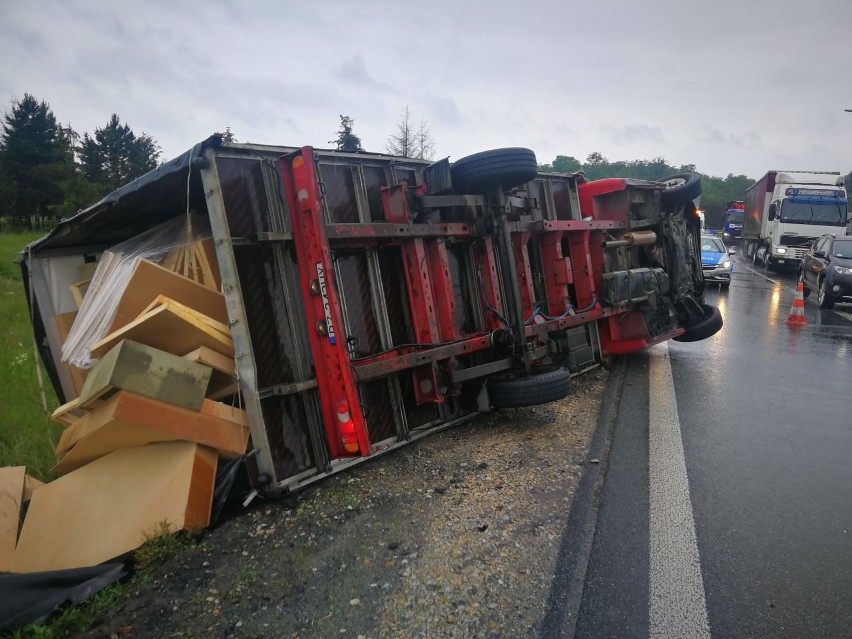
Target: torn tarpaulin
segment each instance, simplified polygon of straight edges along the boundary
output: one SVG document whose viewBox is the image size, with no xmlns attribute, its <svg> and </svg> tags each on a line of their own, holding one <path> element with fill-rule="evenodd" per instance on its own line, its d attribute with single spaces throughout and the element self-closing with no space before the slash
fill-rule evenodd
<svg viewBox="0 0 852 639">
<path fill-rule="evenodd" d="M 24 574 L 0 574 L 0 632 L 19 628 L 39 620 L 65 604 L 76 605 L 102 589 L 118 581 L 127 574 L 122 563 L 111 563 L 92 567 Z"/>
</svg>

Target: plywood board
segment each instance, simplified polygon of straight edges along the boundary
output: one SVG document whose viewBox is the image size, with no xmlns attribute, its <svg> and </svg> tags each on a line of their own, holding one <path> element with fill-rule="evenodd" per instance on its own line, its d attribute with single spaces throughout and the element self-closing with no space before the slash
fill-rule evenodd
<svg viewBox="0 0 852 639">
<path fill-rule="evenodd" d="M 210 366 L 213 370 L 207 392 L 207 397 L 216 400 L 232 397 L 238 392 L 238 385 L 235 380 L 236 376 L 236 368 L 234 360 L 205 347 L 201 347 L 185 355 L 183 358 Z"/>
<path fill-rule="evenodd" d="M 201 530 L 209 524 L 217 461 L 215 450 L 187 442 L 173 442 L 117 451 L 38 489 L 33 495 L 12 561 L 12 571 L 22 573 L 93 566 L 138 548 L 145 540 L 145 534 L 164 521 L 174 529 Z"/>
<path fill-rule="evenodd" d="M 20 517 L 20 510 L 23 499 L 24 487 L 26 474 L 24 466 L 0 468 L 0 572 L 7 572 L 11 570 L 17 540 Z"/>
<path fill-rule="evenodd" d="M 246 411 L 218 402 L 207 399 L 205 399 L 202 405 L 201 413 L 208 416 L 247 426 L 248 424 L 248 419 Z"/>
<path fill-rule="evenodd" d="M 55 320 L 61 343 L 65 342 L 77 315 L 77 311 L 59 314 L 55 316 Z M 65 362 L 58 364 L 67 368 L 69 372 L 75 392 L 79 394 L 84 384 L 87 372 Z"/>
<path fill-rule="evenodd" d="M 141 316 L 129 324 L 105 337 L 91 348 L 91 357 L 100 358 L 122 339 L 129 339 L 174 354 L 186 353 L 201 346 L 205 346 L 230 357 L 234 356 L 233 343 L 231 338 L 203 323 L 198 322 L 196 317 L 187 316 L 181 309 L 168 306 L 160 306 Z"/>
<path fill-rule="evenodd" d="M 59 448 L 67 451 L 62 459 L 52 470 L 58 473 L 68 473 L 115 450 L 144 445 L 155 442 L 183 440 L 196 442 L 217 449 L 222 456 L 235 457 L 245 453 L 248 441 L 249 431 L 247 421 L 237 421 L 236 414 L 229 419 L 184 409 L 125 391 L 121 391 L 99 408 L 80 420 L 73 429 L 66 430 L 60 440 Z"/>
<path fill-rule="evenodd" d="M 236 368 L 234 359 L 223 355 L 206 347 L 202 346 L 182 356 L 187 360 L 204 364 L 231 377 L 236 377 Z"/>
<path fill-rule="evenodd" d="M 74 321 L 76 318 L 78 311 L 73 311 L 65 313 L 57 314 L 55 317 L 55 321 L 61 342 L 64 344 L 70 331 Z"/>
<path fill-rule="evenodd" d="M 198 323 L 214 329 L 226 336 L 230 337 L 231 333 L 228 326 L 196 311 L 190 307 L 168 297 L 164 295 L 158 295 L 140 314 L 140 316 L 161 306 L 166 306 L 175 311 L 180 313 Z"/>
<path fill-rule="evenodd" d="M 122 294 L 110 332 L 114 331 L 131 322 L 160 294 L 179 302 L 219 322 L 227 324 L 228 320 L 224 296 L 218 292 L 147 260 L 140 259 L 135 267 L 130 279 Z"/>
<path fill-rule="evenodd" d="M 123 340 L 102 357 L 89 372 L 84 386 L 79 395 L 79 406 L 85 408 L 95 400 L 113 389 L 126 390 L 192 410 L 199 410 L 207 391 L 212 371 L 210 367 L 186 359 L 130 340 Z"/>
</svg>

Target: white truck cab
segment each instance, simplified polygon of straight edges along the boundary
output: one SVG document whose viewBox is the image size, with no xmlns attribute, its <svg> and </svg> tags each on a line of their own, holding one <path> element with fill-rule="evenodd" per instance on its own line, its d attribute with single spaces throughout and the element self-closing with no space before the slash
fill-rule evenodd
<svg viewBox="0 0 852 639">
<path fill-rule="evenodd" d="M 844 234 L 849 220 L 847 208 L 847 196 L 842 174 L 835 172 L 770 171 L 747 191 L 743 235 L 747 256 L 767 267 L 778 265 L 797 265 L 813 240 L 825 234 Z"/>
</svg>

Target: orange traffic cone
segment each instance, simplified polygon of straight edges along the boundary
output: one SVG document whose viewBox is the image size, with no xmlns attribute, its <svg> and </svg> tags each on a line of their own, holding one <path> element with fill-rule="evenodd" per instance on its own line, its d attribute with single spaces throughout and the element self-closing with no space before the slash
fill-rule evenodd
<svg viewBox="0 0 852 639">
<path fill-rule="evenodd" d="M 800 278 L 797 285 L 797 289 L 791 310 L 785 323 L 791 326 L 801 327 L 802 326 L 807 326 L 807 324 L 804 313 L 804 306 L 803 283 L 802 279 Z"/>
</svg>

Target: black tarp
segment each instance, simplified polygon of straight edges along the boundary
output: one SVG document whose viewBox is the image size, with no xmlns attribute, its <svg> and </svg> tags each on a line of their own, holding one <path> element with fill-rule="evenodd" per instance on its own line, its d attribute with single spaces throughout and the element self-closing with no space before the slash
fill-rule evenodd
<svg viewBox="0 0 852 639">
<path fill-rule="evenodd" d="M 61 606 L 78 604 L 102 589 L 118 581 L 127 574 L 122 563 L 110 563 L 93 567 L 26 574 L 0 574 L 0 632 L 17 629 L 40 620 Z"/>
</svg>

